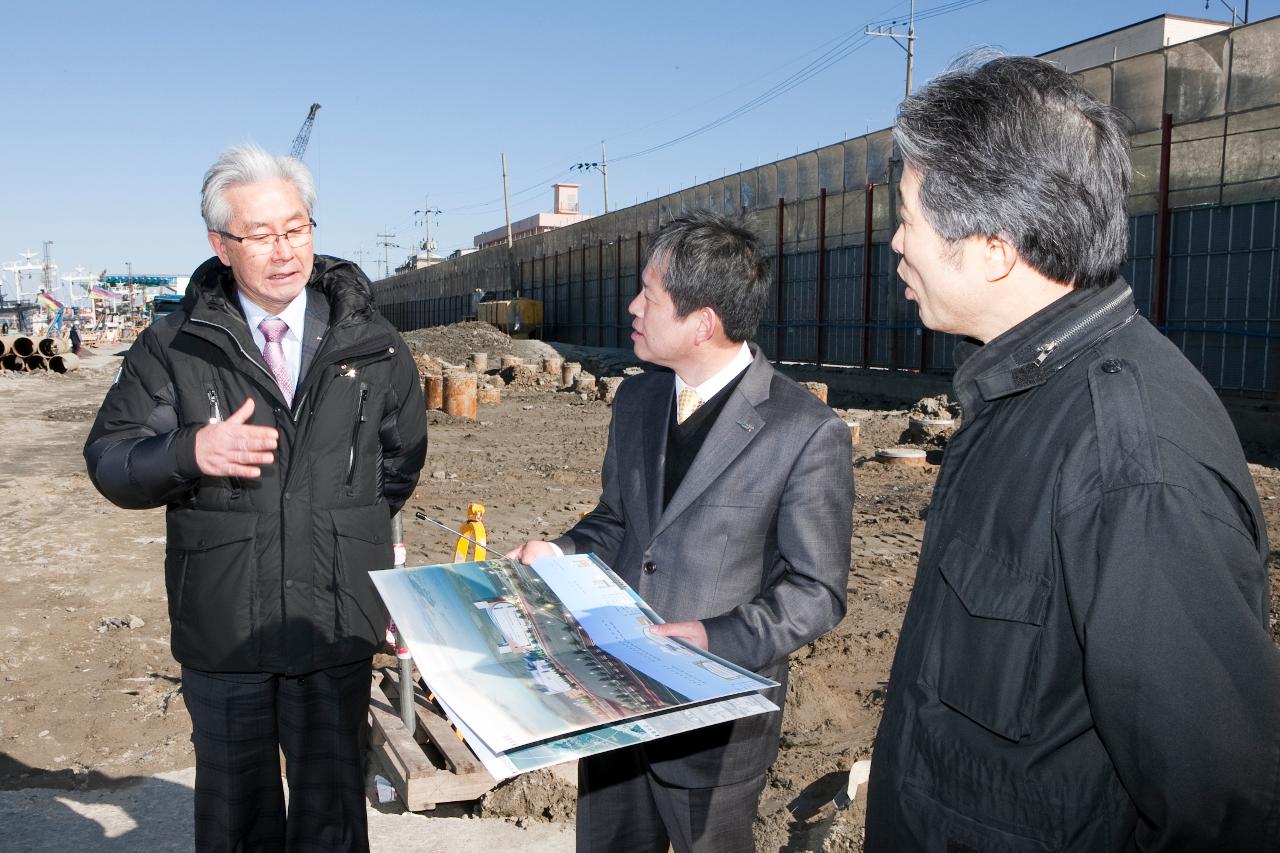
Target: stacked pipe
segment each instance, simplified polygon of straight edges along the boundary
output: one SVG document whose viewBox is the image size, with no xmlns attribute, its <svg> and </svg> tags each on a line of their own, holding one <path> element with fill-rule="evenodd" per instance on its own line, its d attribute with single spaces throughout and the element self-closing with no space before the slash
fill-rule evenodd
<svg viewBox="0 0 1280 853">
<path fill-rule="evenodd" d="M 78 369 L 79 361 L 77 356 L 64 350 L 65 343 L 61 338 L 45 337 L 36 340 L 28 335 L 14 335 L 0 336 L 0 365 L 3 369 L 22 372 L 29 372 L 35 370 L 51 370 L 58 373 L 65 373 Z"/>
</svg>

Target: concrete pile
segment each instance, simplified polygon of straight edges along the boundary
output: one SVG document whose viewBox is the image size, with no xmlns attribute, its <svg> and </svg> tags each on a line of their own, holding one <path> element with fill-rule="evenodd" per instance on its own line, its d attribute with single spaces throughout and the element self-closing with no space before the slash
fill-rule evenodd
<svg viewBox="0 0 1280 853">
<path fill-rule="evenodd" d="M 7 335 L 0 338 L 0 364 L 6 371 L 27 372 L 38 370 L 46 370 L 62 374 L 79 368 L 79 357 L 65 349 L 66 344 L 63 339 L 50 337 L 36 339 L 26 335 Z"/>
</svg>

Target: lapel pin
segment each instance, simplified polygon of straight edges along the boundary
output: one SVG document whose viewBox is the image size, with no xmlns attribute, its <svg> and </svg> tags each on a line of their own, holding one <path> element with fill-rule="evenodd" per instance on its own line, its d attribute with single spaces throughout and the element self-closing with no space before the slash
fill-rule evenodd
<svg viewBox="0 0 1280 853">
<path fill-rule="evenodd" d="M 745 421 L 740 420 L 736 422 L 741 428 L 748 432 L 752 432 L 754 428 L 752 425 Z"/>
</svg>

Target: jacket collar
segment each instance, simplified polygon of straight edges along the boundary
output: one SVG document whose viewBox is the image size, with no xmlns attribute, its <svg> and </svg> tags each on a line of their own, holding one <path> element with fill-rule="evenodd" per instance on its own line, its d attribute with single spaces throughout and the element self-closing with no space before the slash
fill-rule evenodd
<svg viewBox="0 0 1280 853">
<path fill-rule="evenodd" d="M 329 320 L 332 327 L 353 321 L 366 321 L 372 318 L 372 293 L 367 277 L 353 264 L 342 259 L 316 254 L 307 289 L 329 304 Z M 234 277 L 229 267 L 214 257 L 204 262 L 192 275 L 183 300 L 190 316 L 225 325 L 230 317 L 245 323 L 236 300 Z"/>
<path fill-rule="evenodd" d="M 1102 289 L 1073 290 L 985 345 L 970 339 L 962 340 L 956 347 L 957 370 L 952 384 L 965 415 L 969 416 L 980 404 L 1023 392 L 1044 384 L 1049 377 L 1099 341 L 1125 325 L 1137 315 L 1131 288 L 1121 277 Z"/>
</svg>

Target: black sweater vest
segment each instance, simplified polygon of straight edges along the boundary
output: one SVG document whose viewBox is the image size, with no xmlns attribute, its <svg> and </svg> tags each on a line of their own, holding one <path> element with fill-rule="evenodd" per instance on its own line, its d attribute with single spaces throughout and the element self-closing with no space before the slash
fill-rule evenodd
<svg viewBox="0 0 1280 853">
<path fill-rule="evenodd" d="M 676 406 L 672 405 L 669 419 L 664 477 L 664 509 L 678 489 L 725 404 L 745 373 L 745 368 L 709 400 L 705 402 L 682 423 L 676 423 Z"/>
</svg>

